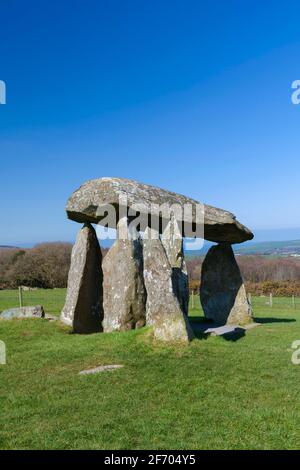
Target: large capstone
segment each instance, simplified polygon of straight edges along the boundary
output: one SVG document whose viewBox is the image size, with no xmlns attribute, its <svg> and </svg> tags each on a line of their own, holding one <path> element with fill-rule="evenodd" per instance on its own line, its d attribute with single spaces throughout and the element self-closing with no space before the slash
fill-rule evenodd
<svg viewBox="0 0 300 470">
<path fill-rule="evenodd" d="M 227 324 L 244 325 L 252 321 L 252 314 L 251 307 L 248 301 L 245 288 L 240 270 L 235 259 L 231 244 L 220 244 L 210 248 L 206 256 L 202 266 L 200 293 L 201 302 L 206 319 L 212 320 L 216 323 L 222 325 Z"/>
<path fill-rule="evenodd" d="M 184 258 L 183 241 L 177 222 L 173 214 L 163 234 L 161 239 L 172 270 L 172 280 L 173 290 L 179 302 L 181 308 L 184 314 L 188 316 L 189 296 L 189 288 L 187 268 Z"/>
<path fill-rule="evenodd" d="M 147 221 L 146 225 L 162 232 L 169 220 L 170 214 L 167 209 L 173 210 L 176 206 L 176 218 L 179 224 L 182 236 L 203 238 L 217 242 L 239 243 L 253 238 L 252 232 L 240 223 L 232 213 L 224 210 L 200 203 L 200 202 L 182 195 L 159 188 L 127 179 L 106 177 L 89 181 L 82 185 L 68 200 L 66 211 L 69 218 L 80 223 L 88 222 L 101 224 L 115 229 L 119 220 L 124 217 L 134 218 L 135 213 L 147 216 Z M 167 210 L 157 213 L 157 207 L 163 207 Z"/>
<path fill-rule="evenodd" d="M 139 235 L 134 229 L 130 231 L 128 228 L 128 221 L 126 217 L 119 221 L 116 241 L 104 258 L 102 267 L 104 278 L 103 286 L 104 304 L 104 317 L 103 326 L 104 332 L 116 331 L 123 331 L 131 329 L 139 328 L 145 325 L 146 319 L 146 292 L 143 277 L 143 250 L 141 241 Z"/>
<path fill-rule="evenodd" d="M 103 281 L 102 266 L 102 258 L 101 249 L 94 228 L 89 224 L 85 224 L 78 234 L 77 239 L 72 251 L 70 272 L 69 272 L 67 293 L 65 305 L 61 314 L 61 320 L 66 324 L 72 326 L 75 333 L 90 333 L 102 331 L 103 309 L 103 296 L 102 285 Z"/>
<path fill-rule="evenodd" d="M 146 316 L 147 324 L 153 325 L 155 338 L 164 341 L 173 342 L 182 342 L 186 343 L 192 339 L 193 334 L 187 318 L 183 313 L 177 298 L 173 291 L 172 276 L 172 269 L 165 250 L 157 232 L 152 229 L 148 228 L 145 233 L 143 244 L 144 248 L 144 279 L 147 293 Z"/>
</svg>

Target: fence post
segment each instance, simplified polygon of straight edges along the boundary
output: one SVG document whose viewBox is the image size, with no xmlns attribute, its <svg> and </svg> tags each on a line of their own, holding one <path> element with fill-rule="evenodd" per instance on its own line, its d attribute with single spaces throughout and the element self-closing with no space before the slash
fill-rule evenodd
<svg viewBox="0 0 300 470">
<path fill-rule="evenodd" d="M 251 293 L 248 293 L 248 301 L 250 305 L 251 307 L 252 305 L 252 300 Z"/>
<path fill-rule="evenodd" d="M 192 290 L 192 309 L 194 309 L 194 290 Z"/>
<path fill-rule="evenodd" d="M 273 307 L 273 296 L 271 292 L 270 295 L 270 307 Z"/>
<path fill-rule="evenodd" d="M 23 287 L 19 286 L 19 304 L 21 309 L 23 306 L 23 295 L 22 288 Z"/>
</svg>

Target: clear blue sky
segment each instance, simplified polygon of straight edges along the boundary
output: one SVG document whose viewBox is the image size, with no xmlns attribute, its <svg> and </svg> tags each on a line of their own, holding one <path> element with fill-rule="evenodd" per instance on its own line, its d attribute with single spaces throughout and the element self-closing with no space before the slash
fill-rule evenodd
<svg viewBox="0 0 300 470">
<path fill-rule="evenodd" d="M 231 210 L 261 238 L 300 238 L 300 107 L 291 104 L 291 82 L 300 78 L 300 3 L 295 1 L 224 0 L 220 1 L 132 0 L 59 0 L 5 0 L 0 3 L 0 78 L 7 84 L 7 105 L 0 105 L 0 160 L 1 166 L 0 207 L 1 211 L 0 244 L 22 244 L 54 240 L 73 240 L 79 227 L 65 218 L 64 207 L 68 197 L 84 180 L 104 176 L 119 176 L 135 179 L 186 194 L 207 203 Z"/>
</svg>

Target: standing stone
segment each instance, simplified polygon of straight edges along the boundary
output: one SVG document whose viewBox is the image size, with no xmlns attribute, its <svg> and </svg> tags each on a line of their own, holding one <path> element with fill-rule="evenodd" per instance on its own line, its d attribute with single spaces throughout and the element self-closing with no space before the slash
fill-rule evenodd
<svg viewBox="0 0 300 470">
<path fill-rule="evenodd" d="M 103 298 L 102 287 L 103 277 L 101 263 L 102 265 L 102 255 L 100 246 L 94 228 L 88 223 L 83 226 L 78 235 L 77 239 L 72 251 L 70 272 L 69 272 L 66 302 L 61 315 L 61 320 L 66 324 L 72 326 L 75 333 L 92 333 L 102 331 L 103 309 Z"/>
<path fill-rule="evenodd" d="M 216 323 L 221 325 L 226 324 L 232 324 L 243 325 L 252 322 L 252 314 L 251 307 L 248 301 L 245 288 L 241 274 L 233 253 L 231 245 L 226 243 L 211 247 L 207 254 L 202 266 L 200 293 L 201 302 L 204 312 L 206 318 L 212 320 Z"/>
<path fill-rule="evenodd" d="M 145 309 L 146 301 L 146 292 L 143 279 L 143 252 L 141 240 L 136 230 L 129 231 L 127 217 L 120 219 L 118 226 L 118 236 L 116 241 L 103 260 L 103 270 L 104 316 L 103 327 L 105 332 L 130 330 L 144 326 L 146 321 L 146 313 Z"/>
<path fill-rule="evenodd" d="M 183 313 L 181 309 L 177 298 L 173 291 L 172 276 L 172 269 L 162 242 L 154 229 L 147 228 L 144 239 L 144 279 L 147 292 L 146 317 L 147 324 L 154 326 L 154 334 L 155 338 L 163 341 L 178 341 L 187 343 L 193 338 L 193 334 L 187 318 Z"/>
<path fill-rule="evenodd" d="M 189 289 L 188 276 L 186 264 L 184 259 L 183 240 L 178 224 L 173 214 L 169 222 L 162 235 L 162 242 L 172 269 L 172 280 L 173 290 L 179 302 L 181 309 L 186 316 L 188 315 L 189 299 Z"/>
</svg>

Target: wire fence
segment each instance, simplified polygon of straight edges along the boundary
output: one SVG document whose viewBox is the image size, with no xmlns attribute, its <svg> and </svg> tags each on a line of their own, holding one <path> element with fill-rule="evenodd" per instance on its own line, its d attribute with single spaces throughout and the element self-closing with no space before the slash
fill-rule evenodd
<svg viewBox="0 0 300 470">
<path fill-rule="evenodd" d="M 257 308 L 282 309 L 300 310 L 300 297 L 295 296 L 285 297 L 276 297 L 271 294 L 267 295 L 255 296 L 248 294 L 249 301 L 254 309 Z"/>
<path fill-rule="evenodd" d="M 248 293 L 248 299 L 250 303 L 254 310 L 258 308 L 261 309 L 283 309 L 300 310 L 300 296 L 280 297 L 276 297 L 271 293 L 268 295 L 263 295 L 259 296 Z M 200 297 L 198 292 L 192 292 L 190 296 L 190 310 L 201 310 L 201 306 Z"/>
<path fill-rule="evenodd" d="M 20 288 L 17 290 L 4 290 L 0 291 L 0 312 L 11 308 L 31 306 L 42 305 L 46 313 L 55 315 L 59 315 L 64 305 L 66 293 L 66 289 L 38 289 Z"/>
<path fill-rule="evenodd" d="M 46 313 L 55 315 L 59 315 L 64 305 L 66 294 L 66 289 L 62 288 L 52 289 L 37 289 L 21 288 L 18 290 L 0 290 L 0 312 L 12 308 L 23 306 L 29 306 L 42 305 Z M 285 309 L 299 311 L 300 313 L 300 297 L 295 296 L 285 297 L 276 297 L 271 294 L 263 296 L 256 296 L 249 293 L 248 298 L 254 310 Z M 199 293 L 195 292 L 191 293 L 189 306 L 190 312 L 200 312 L 202 311 Z"/>
</svg>

